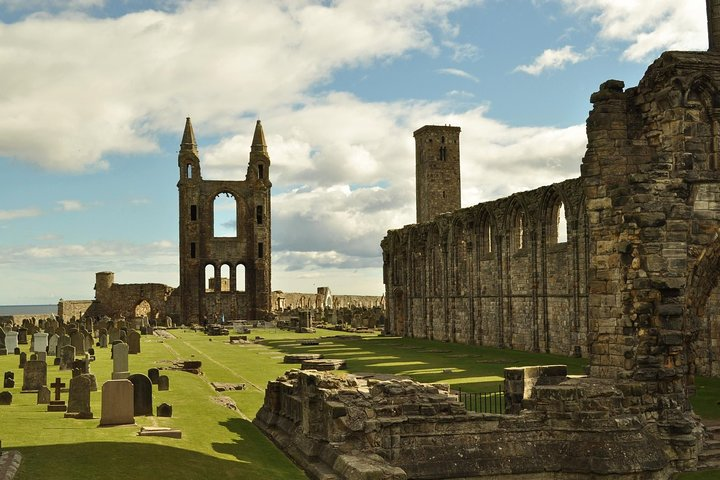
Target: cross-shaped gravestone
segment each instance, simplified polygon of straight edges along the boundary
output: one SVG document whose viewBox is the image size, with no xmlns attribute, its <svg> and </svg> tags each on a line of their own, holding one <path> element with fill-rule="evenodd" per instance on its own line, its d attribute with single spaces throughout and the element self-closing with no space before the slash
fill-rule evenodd
<svg viewBox="0 0 720 480">
<path fill-rule="evenodd" d="M 55 392 L 55 401 L 60 401 L 61 389 L 66 386 L 66 384 L 62 382 L 60 377 L 56 377 L 56 378 L 55 382 L 50 384 L 50 386 L 54 388 Z"/>
</svg>

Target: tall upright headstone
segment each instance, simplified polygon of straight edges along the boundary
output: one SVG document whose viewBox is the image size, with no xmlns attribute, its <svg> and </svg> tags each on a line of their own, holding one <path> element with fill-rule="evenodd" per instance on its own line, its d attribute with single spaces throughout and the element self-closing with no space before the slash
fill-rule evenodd
<svg viewBox="0 0 720 480">
<path fill-rule="evenodd" d="M 76 351 L 74 345 L 64 345 L 60 350 L 60 361 L 59 370 L 68 370 L 73 368 L 74 364 Z"/>
<path fill-rule="evenodd" d="M 23 370 L 23 380 L 22 391 L 37 391 L 42 386 L 47 384 L 47 366 L 46 362 L 37 360 L 33 361 L 32 360 L 26 362 L 25 368 Z"/>
<path fill-rule="evenodd" d="M 11 331 L 6 331 L 5 338 L 5 346 L 8 354 L 12 353 L 17 348 L 19 344 L 18 339 L 18 335 L 19 335 L 17 331 Z"/>
<path fill-rule="evenodd" d="M 113 366 L 112 379 L 126 379 L 129 375 L 128 350 L 128 345 L 124 343 L 117 343 L 112 347 Z"/>
<path fill-rule="evenodd" d="M 43 332 L 33 333 L 32 340 L 31 350 L 34 352 L 41 352 L 45 353 L 48 347 L 49 335 Z"/>
<path fill-rule="evenodd" d="M 69 392 L 69 396 L 66 417 L 80 418 L 87 419 L 94 418 L 90 406 L 90 394 L 93 382 L 89 374 L 81 374 L 70 379 Z"/>
<path fill-rule="evenodd" d="M 140 333 L 135 330 L 131 330 L 127 335 L 128 344 L 129 350 L 129 354 L 140 354 L 140 341 L 141 337 Z"/>
<path fill-rule="evenodd" d="M 59 338 L 60 337 L 56 334 L 51 334 L 48 340 L 48 355 L 53 356 L 57 356 L 57 349 Z"/>
<path fill-rule="evenodd" d="M 86 350 L 85 345 L 85 336 L 81 331 L 77 331 L 71 335 L 71 345 L 75 347 L 76 355 L 84 355 Z"/>
<path fill-rule="evenodd" d="M 134 424 L 134 388 L 132 382 L 126 379 L 120 379 L 106 381 L 102 387 L 102 397 L 100 425 L 103 426 L 127 424 Z"/>
<path fill-rule="evenodd" d="M 128 380 L 132 382 L 134 387 L 134 415 L 153 415 L 152 400 L 152 384 L 149 378 L 142 374 L 133 374 L 128 377 Z"/>
</svg>

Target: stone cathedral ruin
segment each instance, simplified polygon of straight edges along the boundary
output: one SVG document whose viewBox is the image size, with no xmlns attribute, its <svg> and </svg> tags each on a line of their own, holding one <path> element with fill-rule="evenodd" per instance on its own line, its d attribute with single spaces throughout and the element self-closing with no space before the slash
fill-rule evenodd
<svg viewBox="0 0 720 480">
<path fill-rule="evenodd" d="M 447 341 L 590 357 L 589 377 L 569 379 L 559 366 L 506 369 L 505 388 L 509 407 L 504 415 L 465 412 L 441 387 L 368 377 L 335 377 L 313 372 L 290 372 L 270 385 L 256 423 L 316 478 L 469 478 L 578 479 L 582 478 L 667 479 L 673 472 L 696 469 L 703 444 L 704 428 L 689 406 L 696 374 L 719 376 L 720 307 L 720 0 L 708 0 L 709 52 L 664 52 L 648 69 L 636 88 L 625 88 L 622 81 L 608 80 L 590 97 L 593 107 L 586 124 L 588 143 L 579 178 L 460 209 L 459 127 L 428 125 L 416 131 L 417 224 L 390 231 L 382 242 L 388 333 Z"/>
</svg>

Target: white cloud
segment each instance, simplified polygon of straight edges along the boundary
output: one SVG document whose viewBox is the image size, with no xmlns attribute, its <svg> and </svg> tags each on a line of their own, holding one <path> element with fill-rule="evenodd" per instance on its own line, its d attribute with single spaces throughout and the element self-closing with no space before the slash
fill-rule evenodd
<svg viewBox="0 0 720 480">
<path fill-rule="evenodd" d="M 574 64 L 587 59 L 585 55 L 575 52 L 572 46 L 564 46 L 563 48 L 557 49 L 546 49 L 541 55 L 536 58 L 532 64 L 517 66 L 514 71 L 520 71 L 528 74 L 537 76 L 544 71 L 550 69 L 562 69 L 567 63 Z"/>
<path fill-rule="evenodd" d="M 0 220 L 12 220 L 22 218 L 36 217 L 42 215 L 42 211 L 36 208 L 24 208 L 26 209 L 10 210 L 0 210 Z"/>
<path fill-rule="evenodd" d="M 459 77 L 471 80 L 476 83 L 479 82 L 479 79 L 471 74 L 463 70 L 454 68 L 445 68 L 441 69 L 437 69 L 437 73 L 445 74 Z"/>
<path fill-rule="evenodd" d="M 86 208 L 80 201 L 76 200 L 61 200 L 56 202 L 58 205 L 59 210 L 64 211 L 80 211 Z"/>
<path fill-rule="evenodd" d="M 308 89 L 329 78 L 336 69 L 397 57 L 413 50 L 432 51 L 433 43 L 429 28 L 435 21 L 477 0 L 367 2 L 363 0 L 345 0 L 334 2 L 282 0 L 209 1 L 182 1 L 174 12 L 143 11 L 116 18 L 95 19 L 84 16 L 31 16 L 12 24 L 0 24 L 0 61 L 3 66 L 0 129 L 5 133 L 0 140 L 0 155 L 36 164 L 47 169 L 76 171 L 107 168 L 106 156 L 111 153 L 144 153 L 155 151 L 157 134 L 180 129 L 179 120 L 188 114 L 208 133 L 219 134 L 236 130 L 238 118 L 259 112 L 263 115 L 279 106 L 303 103 Z"/>
<path fill-rule="evenodd" d="M 707 29 L 705 3 L 701 0 L 655 0 L 650 3 L 645 0 L 560 0 L 572 12 L 591 15 L 592 21 L 600 26 L 600 38 L 604 40 L 626 42 L 630 44 L 624 51 L 623 58 L 633 61 L 644 62 L 661 50 L 703 50 L 707 48 Z"/>
</svg>

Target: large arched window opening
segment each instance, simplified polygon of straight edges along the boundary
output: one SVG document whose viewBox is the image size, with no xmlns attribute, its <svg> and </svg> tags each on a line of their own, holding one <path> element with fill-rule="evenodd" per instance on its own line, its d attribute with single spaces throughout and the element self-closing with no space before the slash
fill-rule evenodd
<svg viewBox="0 0 720 480">
<path fill-rule="evenodd" d="M 511 228 L 512 241 L 511 243 L 514 253 L 523 250 L 527 244 L 527 222 L 524 214 L 518 207 L 513 216 Z"/>
<path fill-rule="evenodd" d="M 237 237 L 237 200 L 230 192 L 222 192 L 215 197 L 213 204 L 213 231 L 215 237 Z"/>
<path fill-rule="evenodd" d="M 220 292 L 226 292 L 230 291 L 230 266 L 227 264 L 222 264 L 220 271 Z"/>
<path fill-rule="evenodd" d="M 237 264 L 235 272 L 236 283 L 235 287 L 236 291 L 242 292 L 246 292 L 246 270 L 244 264 Z"/>
<path fill-rule="evenodd" d="M 208 264 L 205 268 L 204 280 L 205 292 L 211 292 L 215 291 L 216 279 L 215 268 L 213 264 Z"/>
</svg>

